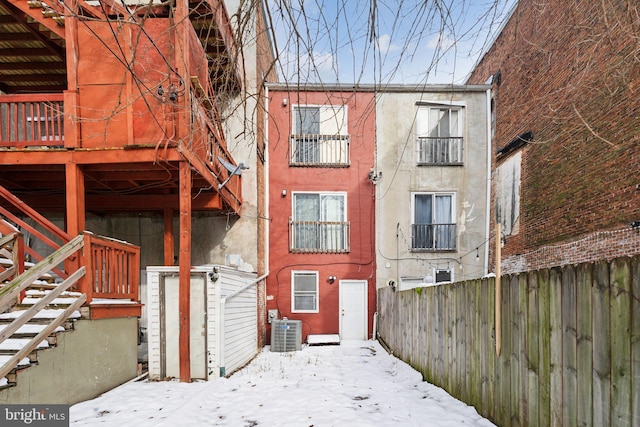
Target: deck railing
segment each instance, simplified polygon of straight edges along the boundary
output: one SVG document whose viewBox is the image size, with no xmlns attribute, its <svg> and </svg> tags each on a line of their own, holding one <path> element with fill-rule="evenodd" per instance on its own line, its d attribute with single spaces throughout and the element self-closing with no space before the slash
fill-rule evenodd
<svg viewBox="0 0 640 427">
<path fill-rule="evenodd" d="M 79 291 L 87 295 L 88 304 L 94 298 L 123 299 L 138 300 L 140 261 L 139 247 L 120 241 L 96 235 L 84 233 L 85 242 L 81 265 L 85 266 L 88 272 L 86 279 L 80 281 Z"/>
<path fill-rule="evenodd" d="M 64 263 L 57 262 L 52 264 L 49 270 L 61 279 L 65 279 L 82 267 L 86 268 L 86 276 L 79 280 L 78 290 L 87 296 L 87 305 L 94 298 L 123 299 L 138 301 L 140 254 L 139 247 L 125 242 L 95 235 L 89 232 L 84 232 L 81 244 L 75 250 L 68 253 Z M 0 235 L 5 236 L 15 232 L 19 229 L 29 232 L 34 239 L 54 253 L 62 247 L 78 237 L 73 238 L 28 206 L 0 185 L 0 199 L 6 200 L 22 214 L 15 214 L 0 206 Z M 29 255 L 37 262 L 45 260 L 49 255 L 41 255 L 28 246 L 24 246 L 24 254 Z M 17 257 L 18 271 L 24 271 L 24 257 Z M 36 226 L 29 225 L 22 217 L 35 221 Z"/>
<path fill-rule="evenodd" d="M 64 145 L 64 111 L 63 94 L 26 94 L 24 95 L 0 95 L 0 147 L 24 148 L 29 147 L 60 147 Z"/>
</svg>

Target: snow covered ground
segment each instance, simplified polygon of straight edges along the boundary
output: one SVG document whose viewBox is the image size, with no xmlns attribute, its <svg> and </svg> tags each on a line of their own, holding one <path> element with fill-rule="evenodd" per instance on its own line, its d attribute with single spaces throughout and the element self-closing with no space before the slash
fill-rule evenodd
<svg viewBox="0 0 640 427">
<path fill-rule="evenodd" d="M 124 385 L 95 399 L 71 406 L 70 412 L 71 426 L 94 426 L 179 427 L 219 425 L 249 427 L 258 426 L 494 426 L 491 422 L 479 416 L 475 409 L 453 398 L 442 389 L 422 381 L 420 374 L 405 363 L 386 353 L 377 341 L 352 341 L 336 346 L 307 346 L 297 352 L 275 353 L 266 348 L 246 367 L 228 378 L 188 384 L 175 381 L 161 382 L 135 382 Z"/>
</svg>

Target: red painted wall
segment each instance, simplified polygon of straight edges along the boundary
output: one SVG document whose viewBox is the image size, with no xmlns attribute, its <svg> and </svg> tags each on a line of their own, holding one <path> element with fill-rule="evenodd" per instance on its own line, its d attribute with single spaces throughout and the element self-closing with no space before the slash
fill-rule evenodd
<svg viewBox="0 0 640 427">
<path fill-rule="evenodd" d="M 269 268 L 270 274 L 267 280 L 267 309 L 278 309 L 279 316 L 302 321 L 304 343 L 308 334 L 339 334 L 339 280 L 368 280 L 368 338 L 372 333 L 373 314 L 376 309 L 374 199 L 374 187 L 367 177 L 374 163 L 375 109 L 373 92 L 293 92 L 269 89 L 268 153 L 269 175 Z M 346 105 L 348 129 L 350 137 L 350 166 L 342 168 L 289 167 L 289 137 L 292 132 L 292 111 L 295 104 L 320 105 Z M 296 191 L 326 191 L 347 193 L 347 219 L 350 223 L 350 252 L 345 254 L 305 253 L 289 253 L 289 220 L 292 215 L 292 194 Z M 319 313 L 291 313 L 291 270 L 319 271 Z M 331 285 L 328 280 L 329 276 L 336 276 L 337 280 Z M 270 340 L 270 329 L 266 334 Z M 287 196 L 281 195 L 284 189 Z"/>
</svg>

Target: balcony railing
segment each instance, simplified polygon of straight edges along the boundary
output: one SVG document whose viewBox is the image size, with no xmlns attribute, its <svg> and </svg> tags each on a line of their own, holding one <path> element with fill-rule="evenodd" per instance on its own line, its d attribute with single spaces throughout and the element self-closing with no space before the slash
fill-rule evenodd
<svg viewBox="0 0 640 427">
<path fill-rule="evenodd" d="M 64 123 L 63 94 L 39 94 L 35 95 L 0 95 L 0 147 L 24 148 L 32 146 L 45 147 L 60 147 L 64 145 Z"/>
<path fill-rule="evenodd" d="M 303 135 L 291 135 L 290 140 L 290 166 L 348 166 L 350 161 L 349 156 L 349 145 L 350 139 L 349 135 L 316 135 L 307 134 Z"/>
<path fill-rule="evenodd" d="M 457 249 L 457 228 L 456 224 L 412 224 L 412 251 L 453 251 Z"/>
<path fill-rule="evenodd" d="M 290 251 L 295 252 L 318 253 L 345 253 L 349 252 L 350 230 L 350 224 L 347 222 L 329 222 L 307 221 L 295 221 L 290 223 Z"/>
<path fill-rule="evenodd" d="M 425 165 L 463 165 L 463 137 L 418 137 L 417 142 L 418 160 L 418 164 Z"/>
</svg>

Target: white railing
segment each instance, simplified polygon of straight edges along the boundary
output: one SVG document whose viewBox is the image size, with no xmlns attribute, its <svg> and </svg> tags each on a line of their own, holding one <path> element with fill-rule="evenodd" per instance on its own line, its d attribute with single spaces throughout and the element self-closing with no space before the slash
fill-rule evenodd
<svg viewBox="0 0 640 427">
<path fill-rule="evenodd" d="M 330 253 L 345 253 L 350 251 L 349 246 L 350 224 L 347 222 L 328 222 L 306 221 L 295 221 L 290 223 L 290 248 L 291 252 Z"/>
<path fill-rule="evenodd" d="M 350 161 L 349 156 L 349 147 L 350 139 L 349 135 L 318 135 L 307 134 L 303 135 L 291 135 L 290 140 L 290 165 L 295 166 L 348 166 Z"/>
<path fill-rule="evenodd" d="M 431 165 L 463 165 L 463 137 L 418 137 L 417 142 L 418 160 L 418 164 Z"/>
</svg>

